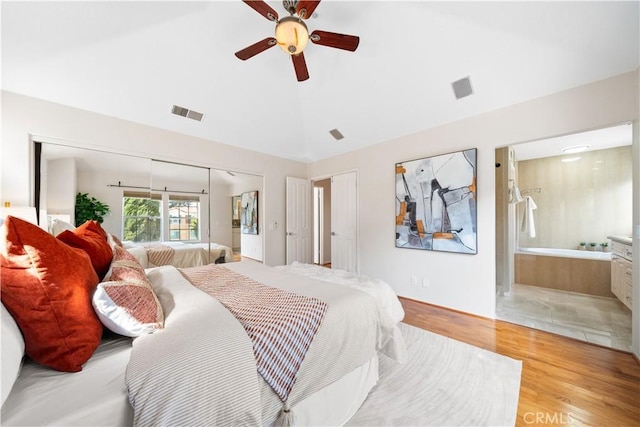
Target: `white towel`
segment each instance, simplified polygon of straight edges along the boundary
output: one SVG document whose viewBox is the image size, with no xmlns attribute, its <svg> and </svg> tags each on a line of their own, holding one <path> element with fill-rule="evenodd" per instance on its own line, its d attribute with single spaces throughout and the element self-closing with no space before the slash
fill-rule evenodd
<svg viewBox="0 0 640 427">
<path fill-rule="evenodd" d="M 524 200 L 519 189 L 516 185 L 513 185 L 510 189 L 509 191 L 510 203 L 519 203 L 523 201 Z"/>
<path fill-rule="evenodd" d="M 525 208 L 522 222 L 521 231 L 527 233 L 531 239 L 536 236 L 533 212 L 537 207 L 531 196 L 527 196 L 524 198 L 525 204 Z"/>
</svg>

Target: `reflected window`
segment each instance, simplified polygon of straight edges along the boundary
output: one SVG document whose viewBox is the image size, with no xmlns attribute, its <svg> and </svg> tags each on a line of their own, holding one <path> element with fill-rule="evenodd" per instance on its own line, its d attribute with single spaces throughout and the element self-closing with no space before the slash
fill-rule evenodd
<svg viewBox="0 0 640 427">
<path fill-rule="evenodd" d="M 200 241 L 199 227 L 200 219 L 200 202 L 198 198 L 189 197 L 174 195 L 169 195 L 169 203 L 168 207 L 169 217 L 169 240 L 174 241 Z"/>
<path fill-rule="evenodd" d="M 123 196 L 123 240 L 137 242 L 155 242 L 161 240 L 162 208 L 162 199 L 160 194 L 154 194 L 130 192 L 125 192 Z"/>
</svg>

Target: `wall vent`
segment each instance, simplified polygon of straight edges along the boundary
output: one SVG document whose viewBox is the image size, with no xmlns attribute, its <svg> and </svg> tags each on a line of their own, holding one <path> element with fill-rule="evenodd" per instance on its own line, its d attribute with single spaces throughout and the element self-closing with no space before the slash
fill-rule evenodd
<svg viewBox="0 0 640 427">
<path fill-rule="evenodd" d="M 174 105 L 173 106 L 171 112 L 179 116 L 184 117 L 198 121 L 202 121 L 204 114 L 193 110 L 190 110 L 186 108 Z"/>
<path fill-rule="evenodd" d="M 456 99 L 460 99 L 473 94 L 473 89 L 469 77 L 465 77 L 452 83 L 452 86 Z"/>
<path fill-rule="evenodd" d="M 344 135 L 337 129 L 333 129 L 328 132 L 337 140 L 340 140 L 344 138 Z"/>
</svg>

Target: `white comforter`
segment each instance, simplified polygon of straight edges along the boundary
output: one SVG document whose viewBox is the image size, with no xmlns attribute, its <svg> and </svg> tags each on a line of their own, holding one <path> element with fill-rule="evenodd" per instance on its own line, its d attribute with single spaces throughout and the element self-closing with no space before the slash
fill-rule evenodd
<svg viewBox="0 0 640 427">
<path fill-rule="evenodd" d="M 351 287 L 367 293 L 374 297 L 381 306 L 389 315 L 392 320 L 397 323 L 404 319 L 404 310 L 393 289 L 384 281 L 377 279 L 372 279 L 364 275 L 360 275 L 342 270 L 326 268 L 316 265 L 295 262 L 290 265 L 279 266 L 275 268 L 299 275 Z"/>
<path fill-rule="evenodd" d="M 243 328 L 220 303 L 190 285 L 174 267 L 165 266 L 151 271 L 148 275 L 165 310 L 165 328 L 153 334 L 135 339 L 126 377 L 127 385 L 135 416 L 135 425 L 236 425 L 240 424 L 267 425 L 273 422 L 282 408 L 282 403 L 257 373 L 251 344 Z M 327 314 L 310 347 L 287 403 L 294 411 L 297 403 L 365 363 L 379 351 L 399 361 L 404 361 L 406 354 L 400 331 L 381 306 L 367 294 L 342 286 L 293 275 L 254 262 L 243 262 L 226 265 L 231 269 L 265 284 L 323 300 L 328 304 Z"/>
</svg>

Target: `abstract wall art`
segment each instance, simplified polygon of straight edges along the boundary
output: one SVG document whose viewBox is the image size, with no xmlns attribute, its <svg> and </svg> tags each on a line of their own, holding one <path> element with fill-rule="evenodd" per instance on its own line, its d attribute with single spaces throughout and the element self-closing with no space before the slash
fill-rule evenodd
<svg viewBox="0 0 640 427">
<path fill-rule="evenodd" d="M 476 148 L 399 163 L 395 165 L 396 193 L 396 247 L 405 248 L 473 254 L 477 254 L 477 221 L 476 164 L 477 150 Z"/>
</svg>

